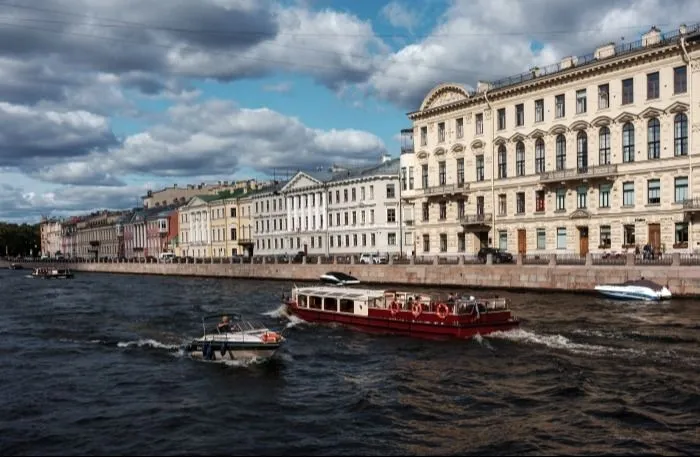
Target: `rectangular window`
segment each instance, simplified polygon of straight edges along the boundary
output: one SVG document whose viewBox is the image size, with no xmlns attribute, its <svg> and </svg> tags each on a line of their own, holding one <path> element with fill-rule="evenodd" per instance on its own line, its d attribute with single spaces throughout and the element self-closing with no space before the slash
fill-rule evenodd
<svg viewBox="0 0 700 457">
<path fill-rule="evenodd" d="M 498 216 L 502 216 L 506 215 L 507 211 L 507 202 L 506 195 L 501 193 L 498 197 Z"/>
<path fill-rule="evenodd" d="M 524 214 L 525 212 L 525 192 L 517 192 L 516 195 L 516 214 Z"/>
<path fill-rule="evenodd" d="M 608 225 L 600 226 L 600 248 L 605 249 L 609 249 L 611 246 L 611 227 Z"/>
<path fill-rule="evenodd" d="M 423 203 L 422 206 L 422 215 L 424 223 L 429 221 L 429 204 L 427 203 Z"/>
<path fill-rule="evenodd" d="M 656 205 L 660 204 L 661 194 L 661 188 L 660 179 L 649 179 L 648 182 L 648 204 L 652 205 Z"/>
<path fill-rule="evenodd" d="M 624 182 L 623 185 L 623 206 L 628 206 L 626 207 L 634 206 L 635 202 L 634 187 L 634 182 Z"/>
<path fill-rule="evenodd" d="M 444 122 L 440 122 L 439 124 L 438 122 L 438 142 L 444 142 L 445 140 L 445 124 Z"/>
<path fill-rule="evenodd" d="M 439 220 L 442 221 L 446 220 L 447 208 L 447 202 L 443 201 L 439 203 Z"/>
<path fill-rule="evenodd" d="M 446 185 L 446 162 L 441 160 L 438 164 L 439 168 L 439 185 L 442 186 Z"/>
<path fill-rule="evenodd" d="M 543 190 L 536 190 L 535 193 L 535 204 L 536 202 L 535 211 L 538 212 L 544 212 L 545 210 L 545 191 Z"/>
<path fill-rule="evenodd" d="M 546 248 L 546 232 L 544 228 L 539 228 L 536 230 L 537 248 L 539 250 L 545 250 Z"/>
<path fill-rule="evenodd" d="M 392 182 L 392 184 L 387 184 L 386 187 L 386 197 L 387 199 L 391 199 L 395 198 L 395 186 Z"/>
<path fill-rule="evenodd" d="M 499 231 L 499 249 L 504 250 L 502 251 L 507 251 L 508 247 L 508 242 L 507 231 L 503 230 Z"/>
<path fill-rule="evenodd" d="M 555 117 L 557 118 L 561 118 L 565 117 L 565 94 L 555 95 Z"/>
<path fill-rule="evenodd" d="M 565 211 L 566 209 L 566 189 L 561 188 L 556 190 L 556 211 Z"/>
<path fill-rule="evenodd" d="M 576 113 L 581 114 L 586 113 L 587 109 L 587 96 L 586 89 L 583 89 L 576 91 Z"/>
<path fill-rule="evenodd" d="M 354 186 L 351 190 L 351 201 L 356 201 L 356 189 Z"/>
<path fill-rule="evenodd" d="M 543 122 L 544 120 L 544 100 L 542 99 L 537 99 L 539 100 L 535 100 L 535 122 Z"/>
<path fill-rule="evenodd" d="M 675 68 L 674 69 L 674 94 L 681 94 L 687 92 L 687 66 L 680 66 Z"/>
<path fill-rule="evenodd" d="M 422 188 L 426 190 L 429 186 L 428 175 L 428 166 L 429 165 L 426 164 L 422 165 Z"/>
<path fill-rule="evenodd" d="M 396 221 L 396 209 L 392 208 L 388 208 L 387 211 L 387 222 L 390 223 L 395 223 Z M 353 214 L 354 216 L 354 211 Z"/>
<path fill-rule="evenodd" d="M 447 235 L 445 234 L 440 234 L 440 252 L 447 252 Z"/>
<path fill-rule="evenodd" d="M 391 232 L 387 234 L 387 244 L 390 246 L 395 246 L 396 244 L 396 233 Z"/>
<path fill-rule="evenodd" d="M 498 130 L 504 130 L 506 127 L 506 113 L 505 108 L 501 108 L 497 110 L 498 116 Z"/>
<path fill-rule="evenodd" d="M 409 169 L 409 190 L 413 190 L 414 188 L 414 175 L 413 170 L 414 172 L 414 167 L 410 166 Z M 363 201 L 364 199 L 364 186 L 363 189 Z"/>
<path fill-rule="evenodd" d="M 459 186 L 463 185 L 465 180 L 464 167 L 464 160 L 463 158 L 459 158 L 458 160 L 457 158 L 457 183 Z"/>
<path fill-rule="evenodd" d="M 682 203 L 688 199 L 688 177 L 676 177 L 674 180 L 674 192 L 675 200 L 674 198 L 675 203 Z"/>
<path fill-rule="evenodd" d="M 463 138 L 464 130 L 464 119 L 462 118 L 458 118 L 460 119 L 456 119 L 456 126 L 455 124 L 456 132 L 456 137 L 459 138 Z"/>
<path fill-rule="evenodd" d="M 461 199 L 457 200 L 457 219 L 460 220 L 464 218 L 465 216 L 465 201 L 464 199 Z"/>
<path fill-rule="evenodd" d="M 562 227 L 558 227 L 560 228 L 557 228 L 557 249 L 566 249 L 567 247 L 567 233 L 566 228 Z"/>
<path fill-rule="evenodd" d="M 601 184 L 599 188 L 599 208 L 610 208 L 610 196 L 611 184 Z"/>
<path fill-rule="evenodd" d="M 607 109 L 609 106 L 609 84 L 605 83 L 607 84 L 602 84 L 598 86 L 598 109 Z"/>
<path fill-rule="evenodd" d="M 475 135 L 479 135 L 483 134 L 483 125 L 484 127 L 483 118 L 483 113 L 477 113 L 475 117 Z"/>
<path fill-rule="evenodd" d="M 430 252 L 430 239 L 428 234 L 424 234 L 422 238 L 423 240 L 423 251 L 427 253 Z"/>
<path fill-rule="evenodd" d="M 647 99 L 655 99 L 659 98 L 660 94 L 660 90 L 659 71 L 647 74 Z"/>
<path fill-rule="evenodd" d="M 516 126 L 523 126 L 524 124 L 524 103 L 523 105 L 522 103 L 515 106 L 516 124 Z"/>
<path fill-rule="evenodd" d="M 684 248 L 687 247 L 688 239 L 688 224 L 684 222 L 675 223 L 675 232 L 674 243 L 677 245 L 681 245 L 685 244 Z"/>
<path fill-rule="evenodd" d="M 427 144 L 427 128 L 428 127 L 424 126 L 420 128 L 420 138 L 421 146 L 426 146 Z"/>
<path fill-rule="evenodd" d="M 629 78 L 622 81 L 622 105 L 631 104 L 634 102 L 634 95 L 633 78 Z"/>
<path fill-rule="evenodd" d="M 507 177 L 507 154 L 505 146 L 501 145 L 498 151 L 498 178 L 503 179 Z"/>
<path fill-rule="evenodd" d="M 401 170 L 401 189 L 404 191 L 408 190 L 407 189 L 407 171 L 406 167 L 402 167 Z"/>
<path fill-rule="evenodd" d="M 635 246 L 635 227 L 633 224 L 623 225 L 623 244 L 626 246 Z"/>
<path fill-rule="evenodd" d="M 588 189 L 584 186 L 581 186 L 577 188 L 577 209 L 586 209 L 587 207 L 587 193 Z"/>
<path fill-rule="evenodd" d="M 476 181 L 478 182 L 480 181 L 484 181 L 485 177 L 484 176 L 484 156 L 482 155 L 477 155 L 475 160 L 476 166 Z"/>
<path fill-rule="evenodd" d="M 524 176 L 525 172 L 525 152 L 524 143 L 520 142 L 516 144 L 516 176 Z"/>
<path fill-rule="evenodd" d="M 459 233 L 457 234 L 458 246 L 458 252 L 465 252 L 466 250 L 466 242 L 465 233 Z"/>
</svg>

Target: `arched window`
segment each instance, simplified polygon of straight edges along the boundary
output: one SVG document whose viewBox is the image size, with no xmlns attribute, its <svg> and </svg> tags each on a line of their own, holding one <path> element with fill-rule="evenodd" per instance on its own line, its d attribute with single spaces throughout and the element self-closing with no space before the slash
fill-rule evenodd
<svg viewBox="0 0 700 457">
<path fill-rule="evenodd" d="M 587 134 L 583 131 L 579 131 L 577 135 L 577 168 L 579 173 L 583 173 L 587 172 L 588 164 Z"/>
<path fill-rule="evenodd" d="M 611 158 L 610 129 L 606 126 L 600 128 L 599 133 L 599 164 L 602 165 L 610 164 Z"/>
<path fill-rule="evenodd" d="M 564 170 L 566 165 L 566 140 L 564 134 L 559 134 L 556 138 L 556 171 Z"/>
<path fill-rule="evenodd" d="M 535 173 L 543 173 L 545 170 L 545 144 L 543 138 L 538 138 L 535 143 Z"/>
<path fill-rule="evenodd" d="M 634 162 L 634 135 L 635 133 L 633 123 L 628 122 L 623 125 L 623 136 L 622 140 L 623 150 L 623 162 Z"/>
<path fill-rule="evenodd" d="M 521 176 L 525 175 L 525 147 L 523 141 L 516 142 L 516 176 Z"/>
<path fill-rule="evenodd" d="M 674 119 L 674 152 L 675 156 L 684 156 L 688 154 L 688 125 L 686 113 L 678 113 Z"/>
<path fill-rule="evenodd" d="M 505 145 L 501 144 L 498 149 L 498 178 L 507 178 L 507 154 Z"/>
</svg>

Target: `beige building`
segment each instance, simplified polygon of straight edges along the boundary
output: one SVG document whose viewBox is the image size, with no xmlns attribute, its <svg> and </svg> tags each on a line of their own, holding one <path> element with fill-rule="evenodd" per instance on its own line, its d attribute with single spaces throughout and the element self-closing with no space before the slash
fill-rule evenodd
<svg viewBox="0 0 700 457">
<path fill-rule="evenodd" d="M 182 187 L 175 185 L 156 191 L 149 190 L 142 198 L 144 208 L 151 208 L 170 205 L 180 205 L 184 204 L 194 197 L 201 195 L 212 195 L 216 196 L 222 192 L 237 192 L 243 190 L 253 190 L 266 185 L 266 182 L 259 182 L 255 180 L 241 180 L 239 181 L 220 181 L 215 184 L 210 184 L 202 183 L 195 185 L 189 185 Z"/>
<path fill-rule="evenodd" d="M 120 237 L 118 231 L 117 221 L 122 220 L 123 212 L 118 212 L 103 211 L 87 216 L 76 224 L 75 239 L 75 256 L 90 259 L 114 258 L 119 254 L 120 248 Z"/>
<path fill-rule="evenodd" d="M 411 210 L 416 222 L 407 226 L 407 233 L 413 230 L 417 255 L 461 252 L 474 253 L 488 244 L 514 252 L 531 253 L 622 251 L 649 243 L 664 252 L 683 251 L 700 246 L 700 228 L 694 218 L 700 204 L 695 198 L 698 179 L 697 152 L 700 146 L 700 35 L 698 26 L 683 27 L 678 31 L 662 34 L 655 27 L 638 42 L 621 45 L 606 44 L 585 57 L 566 57 L 556 65 L 491 83 L 480 83 L 473 93 L 455 84 L 441 84 L 426 96 L 419 110 L 409 114 L 414 129 L 401 133 L 407 138 L 413 137 L 413 147 L 402 147 L 401 163 L 402 195 L 407 215 Z"/>
<path fill-rule="evenodd" d="M 177 255 L 200 258 L 217 257 L 227 257 L 250 254 L 252 246 L 250 211 L 250 188 L 240 188 L 233 192 L 225 191 L 218 195 L 197 195 L 179 210 L 179 243 Z"/>
</svg>

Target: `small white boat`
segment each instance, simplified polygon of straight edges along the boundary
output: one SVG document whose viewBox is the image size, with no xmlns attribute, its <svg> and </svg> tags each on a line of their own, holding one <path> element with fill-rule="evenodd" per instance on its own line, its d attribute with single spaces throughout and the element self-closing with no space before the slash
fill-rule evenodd
<svg viewBox="0 0 700 457">
<path fill-rule="evenodd" d="M 356 278 L 350 275 L 340 272 L 328 272 L 321 275 L 320 278 L 322 282 L 341 286 L 346 285 L 353 285 L 360 284 L 360 281 Z"/>
<path fill-rule="evenodd" d="M 74 277 L 74 275 L 70 269 L 45 268 L 41 267 L 42 268 L 35 268 L 32 273 L 32 277 L 42 279 L 70 279 Z"/>
<path fill-rule="evenodd" d="M 672 294 L 667 287 L 646 279 L 642 278 L 638 280 L 631 280 L 620 284 L 600 285 L 595 286 L 595 290 L 608 297 L 617 299 L 634 300 L 653 301 L 666 300 L 672 298 Z"/>
<path fill-rule="evenodd" d="M 281 333 L 273 331 L 257 322 L 243 320 L 239 314 L 231 313 L 223 316 L 218 324 L 207 324 L 207 320 L 214 318 L 219 318 L 221 314 L 202 317 L 203 334 L 201 337 L 192 339 L 183 349 L 191 358 L 208 361 L 243 360 L 265 360 L 273 357 L 285 340 Z"/>
</svg>

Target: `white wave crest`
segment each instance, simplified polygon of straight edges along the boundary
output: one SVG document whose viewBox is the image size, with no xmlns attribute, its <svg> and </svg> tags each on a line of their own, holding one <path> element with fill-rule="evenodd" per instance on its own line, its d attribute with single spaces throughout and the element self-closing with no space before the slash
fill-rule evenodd
<svg viewBox="0 0 700 457">
<path fill-rule="evenodd" d="M 180 349 L 180 345 L 168 344 L 162 343 L 158 341 L 151 339 L 141 339 L 136 341 L 118 342 L 116 346 L 121 348 L 138 347 L 150 347 L 160 349 L 172 350 L 176 350 Z"/>
<path fill-rule="evenodd" d="M 277 308 L 269 311 L 268 311 L 261 313 L 264 315 L 275 318 L 288 317 L 289 315 L 288 316 L 286 305 L 282 304 Z"/>
</svg>

